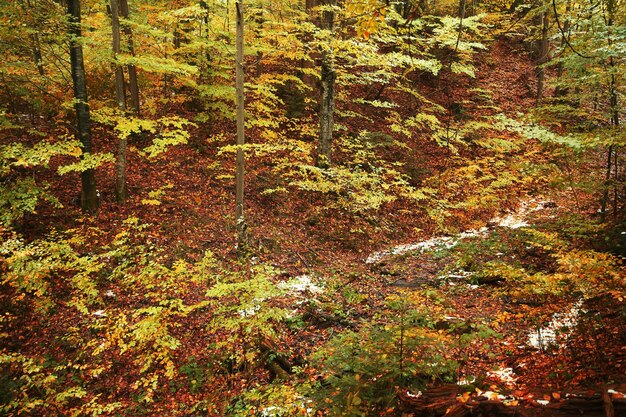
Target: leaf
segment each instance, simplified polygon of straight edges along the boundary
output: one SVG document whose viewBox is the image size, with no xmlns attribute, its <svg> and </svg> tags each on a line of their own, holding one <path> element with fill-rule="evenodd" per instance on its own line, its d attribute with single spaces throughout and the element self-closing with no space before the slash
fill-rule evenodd
<svg viewBox="0 0 626 417">
<path fill-rule="evenodd" d="M 64 175 L 71 172 L 83 172 L 90 169 L 94 169 L 98 167 L 107 163 L 112 163 L 116 160 L 112 153 L 95 154 L 87 153 L 82 155 L 82 159 L 78 162 L 63 166 L 60 166 L 57 171 L 60 175 Z"/>
<path fill-rule="evenodd" d="M 143 199 L 142 198 L 141 203 L 145 205 L 149 205 L 156 206 L 161 205 L 161 203 L 159 200 L 153 199 Z"/>
</svg>

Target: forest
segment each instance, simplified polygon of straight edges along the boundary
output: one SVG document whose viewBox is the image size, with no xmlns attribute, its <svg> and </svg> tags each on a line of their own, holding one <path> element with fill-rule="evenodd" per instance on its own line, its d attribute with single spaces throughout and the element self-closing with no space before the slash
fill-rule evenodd
<svg viewBox="0 0 626 417">
<path fill-rule="evenodd" d="M 626 416 L 626 128 L 626 1 L 617 0 L 0 0 L 0 416 L 522 416 Z"/>
</svg>

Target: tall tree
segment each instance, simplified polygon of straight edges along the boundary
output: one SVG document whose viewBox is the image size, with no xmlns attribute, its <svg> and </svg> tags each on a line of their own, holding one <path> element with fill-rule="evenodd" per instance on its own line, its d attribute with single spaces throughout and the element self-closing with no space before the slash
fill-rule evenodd
<svg viewBox="0 0 626 417">
<path fill-rule="evenodd" d="M 618 182 L 617 180 L 619 171 L 618 156 L 618 150 L 614 143 L 611 143 L 607 150 L 607 167 L 603 194 L 601 202 L 601 210 L 603 219 L 605 215 L 609 198 L 609 189 L 611 185 L 611 172 L 613 167 L 614 175 L 616 179 L 614 186 L 613 213 L 614 217 L 617 217 L 618 207 Z M 618 131 L 620 124 L 620 113 L 616 72 L 616 60 L 613 54 L 608 57 L 609 91 L 610 124 L 615 131 Z M 612 38 L 614 29 L 615 17 L 617 4 L 617 0 L 608 0 L 606 7 L 606 14 L 604 18 L 607 28 L 606 35 L 608 48 L 613 49 L 615 40 Z"/>
<path fill-rule="evenodd" d="M 136 67 L 133 63 L 126 65 L 127 68 L 130 94 L 130 107 L 134 116 L 139 117 L 140 115 L 140 102 L 138 81 Z M 121 17 L 126 21 L 121 25 L 125 36 L 127 53 L 133 56 L 135 55 L 133 33 L 131 28 L 128 23 L 129 15 L 129 11 L 128 0 L 119 0 L 120 10 Z"/>
<path fill-rule="evenodd" d="M 537 105 L 541 104 L 544 93 L 545 75 L 545 70 L 544 65 L 548 62 L 549 56 L 549 31 L 550 27 L 549 20 L 549 4 L 543 4 L 542 11 L 539 17 L 540 21 L 541 35 L 537 50 L 537 67 L 536 71 L 537 77 L 537 84 L 536 99 Z"/>
<path fill-rule="evenodd" d="M 602 0 L 597 3 L 585 4 L 569 0 L 565 2 L 565 17 L 562 11 L 562 5 L 556 0 L 552 0 L 553 17 L 561 36 L 562 42 L 559 55 L 559 81 L 557 94 L 560 98 L 558 104 L 576 113 L 577 128 L 583 127 L 581 120 L 585 120 L 584 130 L 593 130 L 598 141 L 587 146 L 602 145 L 606 154 L 606 163 L 602 176 L 599 202 L 601 219 L 605 220 L 611 210 L 614 218 L 620 217 L 622 211 L 619 206 L 625 192 L 622 174 L 620 170 L 619 152 L 624 146 L 623 127 L 620 120 L 620 114 L 624 110 L 619 98 L 624 95 L 625 84 L 622 77 L 626 63 L 623 52 L 626 42 L 626 17 L 623 0 Z M 563 114 L 566 119 L 571 115 Z"/>
<path fill-rule="evenodd" d="M 80 0 L 67 0 L 67 11 L 69 22 L 68 29 L 68 33 L 70 41 L 70 52 L 71 70 L 75 102 L 74 107 L 75 107 L 77 122 L 77 136 L 82 145 L 82 160 L 88 158 L 93 152 L 90 115 L 89 111 L 87 90 L 82 47 L 81 42 L 82 33 L 81 28 L 81 15 Z M 96 187 L 95 172 L 93 168 L 89 168 L 82 171 L 81 176 L 81 207 L 84 211 L 92 213 L 97 210 L 99 203 L 98 195 Z"/>
<path fill-rule="evenodd" d="M 331 163 L 331 150 L 333 135 L 334 121 L 336 72 L 334 66 L 334 58 L 332 48 L 330 45 L 322 50 L 321 65 L 320 94 L 319 125 L 319 138 L 316 164 L 318 167 L 325 168 L 329 167 Z M 335 6 L 336 0 L 324 0 L 322 4 L 321 28 L 329 32 L 329 39 L 331 39 L 335 24 Z"/>
<path fill-rule="evenodd" d="M 128 84 L 130 91 L 130 106 L 133 116 L 138 117 L 140 112 L 139 93 L 136 68 L 132 63 L 125 66 L 120 63 L 119 59 L 122 52 L 121 32 L 123 31 L 125 36 L 127 52 L 134 57 L 134 46 L 132 30 L 127 22 L 121 24 L 120 17 L 127 21 L 129 15 L 128 0 L 110 0 L 112 26 L 113 56 L 114 60 L 117 106 L 121 113 L 125 114 L 128 108 L 127 104 L 126 83 L 124 69 L 126 67 L 128 74 Z M 117 202 L 123 202 L 128 198 L 127 175 L 127 147 L 128 137 L 124 135 L 119 139 L 116 163 L 116 172 L 115 193 Z M 131 138 L 137 136 L 132 133 Z"/>
<path fill-rule="evenodd" d="M 119 62 L 119 56 L 121 52 L 121 37 L 119 13 L 120 13 L 120 7 L 119 0 L 110 0 L 112 27 L 112 44 L 115 73 L 116 96 L 117 106 L 123 116 L 126 111 L 126 95 L 124 71 L 123 67 Z M 116 172 L 115 193 L 117 202 L 123 202 L 128 198 L 128 194 L 126 178 L 126 157 L 127 139 L 125 135 L 119 138 L 116 166 Z"/>
<path fill-rule="evenodd" d="M 244 19 L 243 0 L 238 0 L 235 2 L 236 10 L 236 91 L 237 111 L 236 115 L 237 123 L 237 146 L 236 169 L 236 221 L 238 244 L 238 248 L 241 254 L 244 252 L 247 245 L 247 227 L 244 214 L 244 188 L 245 164 L 243 145 L 244 147 L 245 141 L 244 84 Z"/>
</svg>

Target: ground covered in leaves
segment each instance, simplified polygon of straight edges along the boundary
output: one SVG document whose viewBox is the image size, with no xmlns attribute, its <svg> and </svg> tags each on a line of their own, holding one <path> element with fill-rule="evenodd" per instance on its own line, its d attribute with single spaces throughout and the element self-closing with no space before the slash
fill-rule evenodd
<svg viewBox="0 0 626 417">
<path fill-rule="evenodd" d="M 108 191 L 102 191 L 101 209 L 93 216 L 82 215 L 74 204 L 78 178 L 48 177 L 64 208 L 45 207 L 24 219 L 19 230 L 27 239 L 16 242 L 10 259 L 0 260 L 2 274 L 33 283 L 22 304 L 5 281 L 2 293 L 2 344 L 11 353 L 3 361 L 1 404 L 19 401 L 49 415 L 89 414 L 120 415 L 297 415 L 333 413 L 340 415 L 424 415 L 437 389 L 452 397 L 445 410 L 482 399 L 517 407 L 523 405 L 538 409 L 563 402 L 568 396 L 608 392 L 617 403 L 625 397 L 626 334 L 623 267 L 619 259 L 604 252 L 602 229 L 590 219 L 597 196 L 579 194 L 564 187 L 552 190 L 546 177 L 500 189 L 496 205 L 450 207 L 445 217 L 428 216 L 425 209 L 394 200 L 376 212 L 346 212 L 331 194 L 263 192 L 277 186 L 270 161 L 259 157 L 249 166 L 246 191 L 251 240 L 248 257 L 236 259 L 232 177 L 223 174 L 233 166 L 216 151 L 227 139 L 209 139 L 233 126 L 194 127 L 189 145 L 177 147 L 154 163 L 130 151 L 130 202 L 118 205 Z M 497 41 L 482 57 L 477 79 L 456 75 L 414 80 L 423 94 L 440 103 L 462 103 L 464 117 L 478 118 L 501 111 L 510 114 L 533 106 L 534 71 L 518 45 Z M 416 184 L 435 173 L 445 174 L 453 154 L 423 137 L 415 137 L 408 151 L 396 157 L 414 166 Z M 36 287 L 39 271 L 20 260 L 29 257 L 43 260 L 51 272 L 44 287 Z M 550 155 L 529 142 L 518 153 L 531 153 L 532 164 L 541 165 Z M 490 106 L 479 106 L 467 86 L 491 92 Z M 101 189 L 113 190 L 114 166 L 103 168 Z M 96 131 L 98 147 L 115 147 L 103 127 Z M 449 199 L 474 192 L 469 185 L 450 192 Z M 48 245 L 35 243 L 42 236 L 50 236 Z M 12 234 L 3 230 L 2 240 L 11 240 Z M 404 100 L 392 91 L 388 99 Z M 219 171 L 213 164 L 223 159 Z M 372 123 L 383 123 L 371 114 Z"/>
</svg>

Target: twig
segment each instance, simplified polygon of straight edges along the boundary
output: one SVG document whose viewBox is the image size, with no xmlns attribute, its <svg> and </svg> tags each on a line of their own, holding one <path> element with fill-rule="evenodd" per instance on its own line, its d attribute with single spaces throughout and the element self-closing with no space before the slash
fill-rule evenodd
<svg viewBox="0 0 626 417">
<path fill-rule="evenodd" d="M 296 254 L 304 264 L 307 268 L 307 269 L 311 269 L 310 265 L 308 263 L 304 257 L 298 252 L 296 252 Z"/>
</svg>

